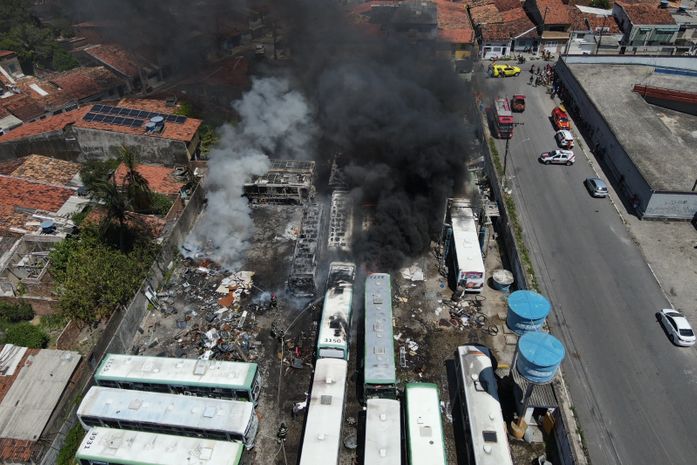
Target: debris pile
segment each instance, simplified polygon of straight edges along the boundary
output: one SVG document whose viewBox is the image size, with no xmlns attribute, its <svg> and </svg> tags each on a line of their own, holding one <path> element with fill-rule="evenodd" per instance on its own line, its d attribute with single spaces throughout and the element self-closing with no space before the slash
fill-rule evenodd
<svg viewBox="0 0 697 465">
<path fill-rule="evenodd" d="M 141 333 L 132 350 L 134 354 L 148 354 L 188 358 L 253 361 L 259 358 L 261 346 L 255 319 L 271 307 L 271 301 L 256 303 L 250 297 L 254 287 L 253 281 L 254 271 L 240 271 L 229 274 L 215 263 L 205 259 L 197 261 L 187 259 L 182 266 L 178 267 L 167 285 L 159 293 L 147 292 L 148 297 L 155 311 L 144 320 L 144 327 L 138 328 Z"/>
</svg>

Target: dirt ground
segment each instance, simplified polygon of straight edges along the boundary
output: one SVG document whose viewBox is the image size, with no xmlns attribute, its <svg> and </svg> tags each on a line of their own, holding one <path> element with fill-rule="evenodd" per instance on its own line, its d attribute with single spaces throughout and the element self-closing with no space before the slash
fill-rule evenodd
<svg viewBox="0 0 697 465">
<path fill-rule="evenodd" d="M 254 208 L 253 214 L 256 230 L 244 269 L 254 271 L 254 288 L 231 308 L 223 312 L 216 289 L 229 273 L 204 260 L 181 259 L 177 263 L 167 284 L 158 291 L 160 309 L 153 309 L 144 320 L 133 347 L 133 353 L 193 358 L 209 352 L 216 359 L 253 361 L 259 364 L 263 384 L 257 412 L 261 423 L 256 446 L 245 455 L 244 464 L 270 465 L 293 464 L 297 463 L 306 410 L 293 414 L 293 404 L 305 402 L 311 382 L 317 324 L 321 310 L 321 299 L 294 299 L 285 292 L 285 285 L 302 214 L 300 206 L 265 206 Z M 437 383 L 441 389 L 441 410 L 445 428 L 449 463 L 458 465 L 458 437 L 463 433 L 457 419 L 452 417 L 454 387 L 452 360 L 457 346 L 470 342 L 481 343 L 491 347 L 499 363 L 499 372 L 505 373 L 513 355 L 514 345 L 508 344 L 503 322 L 498 316 L 505 314 L 505 294 L 487 286 L 481 295 L 467 295 L 463 306 L 475 306 L 488 316 L 488 324 L 498 327 L 495 337 L 484 330 L 465 326 L 450 314 L 450 293 L 444 277 L 440 275 L 436 255 L 429 252 L 414 262 L 424 273 L 424 281 L 411 281 L 396 273 L 392 273 L 395 347 L 400 384 L 416 381 Z M 363 411 L 358 399 L 359 394 L 357 365 L 360 351 L 356 336 L 361 327 L 363 274 L 358 274 L 355 287 L 352 340 L 343 439 L 354 436 L 362 443 Z M 511 440 L 515 464 L 528 464 L 545 449 L 541 444 L 533 446 Z M 495 241 L 491 241 L 486 260 L 489 272 L 502 266 Z M 359 464 L 360 449 L 342 448 L 341 465 Z M 212 329 L 218 331 L 222 341 L 211 350 L 205 334 Z M 283 422 L 289 430 L 284 442 L 278 441 L 277 434 Z M 267 305 L 271 292 L 279 296 L 277 309 Z M 405 364 L 401 366 L 399 352 L 404 346 Z M 283 345 L 279 336 L 283 330 Z"/>
</svg>

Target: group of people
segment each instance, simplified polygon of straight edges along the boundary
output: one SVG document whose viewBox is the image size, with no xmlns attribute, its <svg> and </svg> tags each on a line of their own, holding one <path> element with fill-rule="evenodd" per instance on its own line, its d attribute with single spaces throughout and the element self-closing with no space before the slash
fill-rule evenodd
<svg viewBox="0 0 697 465">
<path fill-rule="evenodd" d="M 554 76 L 554 70 L 551 64 L 545 64 L 544 68 L 540 65 L 536 68 L 534 64 L 533 64 L 530 69 L 531 76 L 530 77 L 529 84 L 533 86 L 546 85 L 553 81 L 552 80 Z"/>
</svg>

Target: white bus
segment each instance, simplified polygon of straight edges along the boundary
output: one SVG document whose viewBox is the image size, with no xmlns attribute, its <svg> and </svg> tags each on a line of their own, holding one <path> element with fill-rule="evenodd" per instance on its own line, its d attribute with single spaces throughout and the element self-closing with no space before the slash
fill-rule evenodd
<svg viewBox="0 0 697 465">
<path fill-rule="evenodd" d="M 385 273 L 373 273 L 366 278 L 364 296 L 364 353 L 363 376 L 363 395 L 365 399 L 372 397 L 383 397 L 396 398 L 396 387 L 397 383 L 395 361 L 392 318 L 392 299 L 390 275 Z"/>
<path fill-rule="evenodd" d="M 443 428 L 441 418 L 438 385 L 429 383 L 408 383 L 405 388 L 407 437 L 408 443 L 408 465 L 447 465 Z"/>
<path fill-rule="evenodd" d="M 352 306 L 353 281 L 355 274 L 355 267 L 354 263 L 338 262 L 331 262 L 327 286 L 319 328 L 317 347 L 317 358 L 336 358 L 348 360 L 349 356 L 349 346 Z"/>
<path fill-rule="evenodd" d="M 78 449 L 75 458 L 79 465 L 240 465 L 244 446 L 240 443 L 153 433 L 95 427 L 88 431 Z"/>
<path fill-rule="evenodd" d="M 115 354 L 106 354 L 102 360 L 94 376 L 96 385 L 158 392 L 181 393 L 205 397 L 248 400 L 257 403 L 261 386 L 257 364 L 250 363 L 143 356 Z"/>
<path fill-rule="evenodd" d="M 467 292 L 482 292 L 486 277 L 484 262 L 482 256 L 477 221 L 471 203 L 468 199 L 450 199 L 449 215 L 452 233 L 448 251 L 451 257 L 455 288 L 461 287 Z"/>
<path fill-rule="evenodd" d="M 467 345 L 459 347 L 455 355 L 457 371 L 458 392 L 465 433 L 464 441 L 467 451 L 469 465 L 513 465 L 505 424 L 498 396 L 496 379 L 491 360 L 491 354 L 488 348 L 480 345 Z"/>
<path fill-rule="evenodd" d="M 244 442 L 247 448 L 253 447 L 258 427 L 258 420 L 251 402 L 205 398 L 164 393 L 158 393 L 93 386 L 84 397 L 77 411 L 77 417 L 85 429 L 97 426 L 175 434 L 221 440 L 235 440 Z"/>
<path fill-rule="evenodd" d="M 301 452 L 299 465 L 337 465 L 339 460 L 339 452 L 341 447 L 343 418 L 347 369 L 347 362 L 342 359 L 328 359 L 317 359 L 310 395 Z"/>
<path fill-rule="evenodd" d="M 367 400 L 365 437 L 363 465 L 402 465 L 402 446 L 400 408 L 399 400 L 373 398 Z"/>
</svg>

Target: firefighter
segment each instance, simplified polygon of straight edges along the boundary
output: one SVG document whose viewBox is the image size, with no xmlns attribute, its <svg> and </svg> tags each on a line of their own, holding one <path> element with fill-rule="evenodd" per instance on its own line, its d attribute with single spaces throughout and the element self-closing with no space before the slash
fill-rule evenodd
<svg viewBox="0 0 697 465">
<path fill-rule="evenodd" d="M 272 309 L 276 309 L 277 307 L 277 298 L 275 293 L 273 293 L 272 292 L 271 297 L 270 305 Z"/>
</svg>

